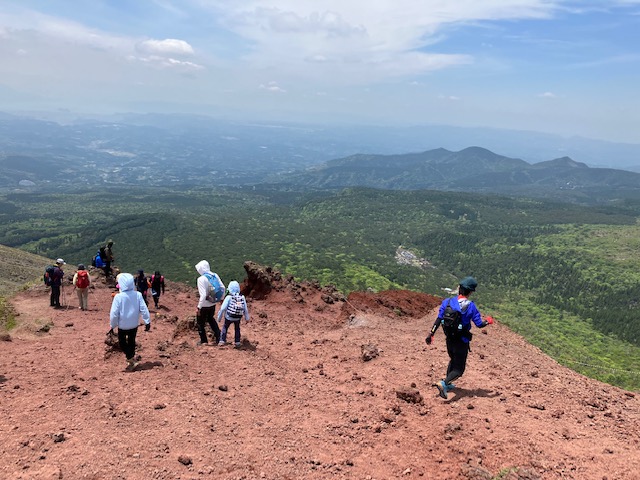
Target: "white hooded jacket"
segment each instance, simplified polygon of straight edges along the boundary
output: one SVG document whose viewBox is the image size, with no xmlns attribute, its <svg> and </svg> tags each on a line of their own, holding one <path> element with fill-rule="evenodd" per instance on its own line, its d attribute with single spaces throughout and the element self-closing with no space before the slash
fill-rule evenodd
<svg viewBox="0 0 640 480">
<path fill-rule="evenodd" d="M 141 293 L 134 290 L 134 279 L 132 275 L 128 273 L 123 273 L 117 276 L 120 293 L 116 294 L 113 300 L 110 312 L 110 324 L 111 328 L 118 328 L 124 330 L 130 330 L 138 327 L 140 315 L 145 324 L 150 324 L 150 315 Z"/>
<path fill-rule="evenodd" d="M 211 284 L 205 275 L 207 273 L 215 276 L 222 286 L 223 288 L 225 287 L 220 278 L 216 273 L 210 271 L 210 266 L 207 260 L 202 260 L 195 265 L 196 270 L 200 276 L 197 280 L 197 284 L 199 295 L 199 301 L 197 307 L 199 309 L 205 307 L 210 307 L 215 305 L 215 303 L 207 300 L 207 295 Z"/>
</svg>

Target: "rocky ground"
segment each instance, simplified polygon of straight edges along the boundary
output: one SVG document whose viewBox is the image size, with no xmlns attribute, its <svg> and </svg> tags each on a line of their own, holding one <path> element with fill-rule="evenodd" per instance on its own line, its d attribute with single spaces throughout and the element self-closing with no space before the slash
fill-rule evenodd
<svg viewBox="0 0 640 480">
<path fill-rule="evenodd" d="M 441 330 L 429 348 L 424 341 L 440 299 L 413 292 L 352 293 L 346 300 L 331 288 L 280 277 L 278 273 L 247 262 L 243 291 L 248 293 L 252 322 L 242 325 L 242 348 L 195 345 L 199 337 L 192 327 L 197 300 L 192 288 L 169 282 L 157 312 L 152 306 L 152 331 L 138 333 L 140 364 L 134 372 L 125 371 L 125 355 L 105 343 L 113 289 L 94 271 L 89 311 L 79 311 L 73 287 L 65 285 L 65 309 L 50 309 L 47 290 L 39 285 L 12 298 L 20 326 L 0 340 L 0 479 L 321 479 L 338 478 L 379 480 L 396 478 L 481 479 L 640 479 L 640 403 L 637 395 L 584 377 L 561 366 L 499 323 L 475 333 L 466 373 L 447 401 L 437 396 L 433 383 L 444 375 L 448 360 Z"/>
</svg>

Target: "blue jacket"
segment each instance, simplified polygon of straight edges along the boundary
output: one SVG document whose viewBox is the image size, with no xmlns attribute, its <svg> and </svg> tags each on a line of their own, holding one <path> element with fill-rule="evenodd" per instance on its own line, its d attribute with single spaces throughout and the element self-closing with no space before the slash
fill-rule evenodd
<svg viewBox="0 0 640 480">
<path fill-rule="evenodd" d="M 468 332 L 470 331 L 472 322 L 479 328 L 483 328 L 487 324 L 482 319 L 481 315 L 474 302 L 466 299 L 463 300 L 462 305 L 459 302 L 459 297 L 453 297 L 444 299 L 440 307 L 438 315 L 438 320 L 443 321 L 444 311 L 451 301 L 451 307 L 455 310 L 460 310 L 462 314 L 461 316 L 462 330 Z M 462 341 L 465 343 L 469 343 L 470 339 L 466 336 L 462 335 Z"/>
<path fill-rule="evenodd" d="M 117 276 L 120 293 L 116 294 L 113 300 L 110 312 L 110 324 L 111 328 L 118 328 L 124 330 L 130 330 L 138 327 L 140 315 L 146 325 L 150 323 L 150 315 L 141 293 L 134 290 L 134 283 L 133 276 L 128 273 L 123 273 Z"/>
</svg>

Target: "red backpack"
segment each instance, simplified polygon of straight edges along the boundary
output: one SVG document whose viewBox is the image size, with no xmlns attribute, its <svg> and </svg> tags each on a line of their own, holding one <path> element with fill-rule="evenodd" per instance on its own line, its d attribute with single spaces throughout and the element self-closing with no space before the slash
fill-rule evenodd
<svg viewBox="0 0 640 480">
<path fill-rule="evenodd" d="M 88 287 L 90 282 L 89 279 L 88 272 L 85 270 L 81 270 L 77 272 L 77 276 L 76 287 L 79 288 L 86 288 Z"/>
</svg>

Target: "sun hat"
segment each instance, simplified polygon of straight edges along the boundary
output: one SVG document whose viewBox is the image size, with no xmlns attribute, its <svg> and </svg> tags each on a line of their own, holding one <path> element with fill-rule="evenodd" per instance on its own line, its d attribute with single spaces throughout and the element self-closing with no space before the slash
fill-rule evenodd
<svg viewBox="0 0 640 480">
<path fill-rule="evenodd" d="M 60 265 L 64 265 L 65 263 L 65 262 L 62 258 L 58 258 L 56 261 L 56 264 Z"/>
<path fill-rule="evenodd" d="M 459 284 L 462 287 L 470 291 L 475 291 L 477 287 L 478 283 L 477 282 L 473 277 L 469 276 L 461 280 Z"/>
</svg>

